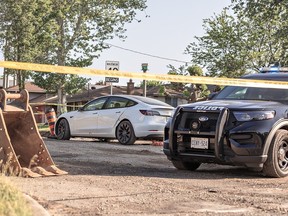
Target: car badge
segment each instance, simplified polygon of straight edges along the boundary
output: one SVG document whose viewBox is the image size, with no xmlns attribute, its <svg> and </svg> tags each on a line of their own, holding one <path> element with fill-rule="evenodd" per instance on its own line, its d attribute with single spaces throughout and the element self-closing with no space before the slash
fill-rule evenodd
<svg viewBox="0 0 288 216">
<path fill-rule="evenodd" d="M 209 119 L 209 118 L 205 116 L 201 116 L 200 118 L 199 116 L 199 121 L 204 122 L 204 121 L 208 121 Z"/>
<path fill-rule="evenodd" d="M 193 122 L 192 122 L 191 126 L 193 130 L 195 130 L 199 128 L 200 126 L 200 122 L 195 121 Z"/>
</svg>

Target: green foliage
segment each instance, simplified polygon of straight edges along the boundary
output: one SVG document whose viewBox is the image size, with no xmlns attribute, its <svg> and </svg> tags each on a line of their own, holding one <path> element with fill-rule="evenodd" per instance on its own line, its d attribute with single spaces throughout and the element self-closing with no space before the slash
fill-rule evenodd
<svg viewBox="0 0 288 216">
<path fill-rule="evenodd" d="M 64 1 L 52 0 L 50 6 L 53 12 L 49 22 L 54 24 L 55 28 L 52 33 L 52 42 L 53 46 L 49 48 L 50 52 L 49 54 L 50 64 L 84 67 L 91 65 L 94 58 L 97 58 L 102 50 L 109 48 L 104 42 L 116 36 L 121 39 L 125 39 L 125 30 L 124 25 L 130 22 L 134 19 L 137 10 L 144 10 L 146 7 L 145 0 L 130 0 L 126 1 L 118 0 L 106 0 L 100 1 L 86 0 L 88 1 L 77 0 L 72 3 L 67 0 Z M 75 77 L 70 77 L 74 79 L 68 79 L 69 76 L 58 75 L 59 81 L 55 80 L 58 92 L 58 104 L 65 104 L 66 100 L 64 96 L 65 92 L 75 92 L 77 88 L 82 82 L 82 80 L 76 80 Z M 49 73 L 48 77 L 51 76 L 55 77 Z"/>
<path fill-rule="evenodd" d="M 194 102 L 198 100 L 200 99 L 198 98 L 206 98 L 210 93 L 206 85 L 202 84 L 194 84 L 174 83 L 172 81 L 170 85 L 172 89 L 173 89 L 180 92 L 183 92 L 183 95 L 190 101 Z M 168 66 L 170 69 L 168 73 L 168 74 L 172 75 L 189 76 L 203 76 L 203 71 L 201 67 L 197 65 L 188 66 L 180 66 L 177 70 L 174 66 L 170 65 Z"/>
<path fill-rule="evenodd" d="M 42 53 L 41 48 L 42 44 L 37 39 L 50 34 L 40 28 L 43 24 L 42 13 L 46 13 L 50 10 L 47 6 L 47 1 L 43 0 L 16 1 L 6 0 L 0 0 L 0 9 L 1 13 L 0 20 L 0 39 L 3 50 L 5 60 L 15 61 L 30 62 L 36 62 L 38 58 L 42 56 L 41 53 Z M 28 71 L 12 70 L 5 70 L 5 73 L 12 73 L 17 75 L 18 84 L 20 89 L 24 88 L 24 84 L 25 80 L 29 77 L 30 73 Z"/>
<path fill-rule="evenodd" d="M 146 87 L 149 88 L 163 85 L 163 82 L 159 81 L 150 80 L 146 80 Z M 143 81 L 140 82 L 140 87 L 143 87 L 144 85 Z"/>
<path fill-rule="evenodd" d="M 61 1 L 55 0 L 51 0 L 50 7 L 53 12 L 49 21 L 55 28 L 52 33 L 53 37 L 52 36 L 54 46 L 50 54 L 52 62 L 59 65 L 64 65 L 84 67 L 91 65 L 93 58 L 97 58 L 102 50 L 109 47 L 103 42 L 116 36 L 122 39 L 125 39 L 125 30 L 124 25 L 130 22 L 134 19 L 137 10 L 142 10 L 146 8 L 145 4 L 145 0 L 130 0 L 126 1 L 118 0 L 105 0 L 101 1 L 89 0 L 84 1 L 80 0 L 73 1 L 73 3 L 67 0 Z"/>
<path fill-rule="evenodd" d="M 89 82 L 90 78 L 89 79 L 77 76 L 78 75 L 67 75 L 55 74 L 39 73 L 35 73 L 33 77 L 34 79 L 34 83 L 39 86 L 47 90 L 48 93 L 55 93 L 59 86 L 59 83 L 62 83 L 63 89 L 65 93 L 71 94 L 75 94 L 80 91 L 84 89 L 82 88 Z"/>
<path fill-rule="evenodd" d="M 188 72 L 190 76 L 203 76 L 203 71 L 201 67 L 197 65 L 192 65 L 194 66 L 189 66 L 187 69 Z"/>
<path fill-rule="evenodd" d="M 288 14 L 287 1 L 269 0 L 261 0 L 261 4 L 258 0 L 233 0 L 233 9 L 238 18 L 241 17 L 245 17 L 247 21 L 253 29 L 252 29 L 250 38 L 252 42 L 251 51 L 256 57 L 258 61 L 257 64 L 261 66 L 268 66 L 277 62 L 281 65 L 286 66 L 288 62 L 288 55 L 287 51 L 288 43 L 287 35 L 288 25 Z"/>
<path fill-rule="evenodd" d="M 207 86 L 208 85 L 202 84 L 199 86 L 200 98 L 207 98 L 210 93 L 211 93 Z"/>
<path fill-rule="evenodd" d="M 76 0 L 72 1 L 68 0 L 19 0 L 15 1 L 9 0 L 0 0 L 0 38 L 4 52 L 5 60 L 22 61 L 53 64 L 53 65 L 86 67 L 91 65 L 94 58 L 97 58 L 103 49 L 109 48 L 104 42 L 118 36 L 122 41 L 126 38 L 124 25 L 133 21 L 137 11 L 143 11 L 146 7 L 146 0 L 103 0 L 99 1 L 93 0 Z M 66 103 L 65 98 L 65 92 L 74 92 L 82 88 L 83 81 L 76 76 L 49 74 L 42 73 L 34 76 L 36 84 L 43 88 L 47 88 L 50 92 L 58 92 L 58 103 Z M 28 76 L 27 72 L 18 72 L 18 82 L 22 83 Z M 42 74 L 44 78 L 39 78 Z"/>
<path fill-rule="evenodd" d="M 178 69 L 176 68 L 172 65 L 168 65 L 169 71 L 168 70 L 168 75 L 174 75 L 187 76 L 189 74 L 185 67 L 186 66 L 180 66 Z M 171 82 L 170 87 L 171 85 L 171 88 L 177 91 L 183 91 L 185 88 L 185 84 L 176 82 Z"/>
<path fill-rule="evenodd" d="M 209 75 L 214 76 L 223 76 L 230 77 L 241 76 L 244 72 L 244 67 L 246 60 L 247 53 L 241 52 L 240 47 L 242 47 L 245 42 L 244 40 L 239 40 L 245 32 L 245 25 L 242 26 L 238 24 L 234 16 L 228 15 L 226 9 L 222 13 L 214 18 L 204 20 L 203 26 L 206 33 L 203 37 L 195 37 L 198 42 L 194 42 L 187 46 L 186 52 L 192 56 L 192 62 L 193 62 L 207 68 Z"/>
<path fill-rule="evenodd" d="M 286 35 L 288 25 L 287 24 L 288 19 L 286 1 L 281 1 L 263 0 L 260 4 L 258 0 L 233 0 L 230 7 L 224 9 L 220 15 L 216 15 L 209 19 L 205 19 L 203 25 L 205 32 L 204 36 L 200 37 L 195 37 L 196 41 L 188 45 L 185 52 L 192 56 L 192 62 L 208 69 L 207 75 L 213 76 L 238 77 L 246 73 L 249 73 L 253 71 L 257 72 L 260 67 L 268 66 L 277 62 L 283 65 L 287 65 L 288 58 L 287 53 L 287 47 L 288 41 Z"/>
<path fill-rule="evenodd" d="M 200 99 L 205 98 L 210 94 L 210 92 L 205 84 L 191 84 L 189 89 L 191 93 L 189 97 L 187 98 L 190 100 L 193 102 L 194 102 Z M 188 67 L 187 70 L 190 76 L 203 76 L 203 71 L 201 67 L 197 65 L 193 65 Z"/>
<path fill-rule="evenodd" d="M 165 92 L 165 88 L 162 84 L 159 89 L 159 94 L 163 96 Z"/>
<path fill-rule="evenodd" d="M 185 89 L 183 92 L 183 95 L 187 98 L 191 97 L 190 96 L 190 91 L 187 90 L 189 89 Z"/>
<path fill-rule="evenodd" d="M 49 125 L 47 124 L 40 123 L 38 124 L 37 125 L 39 132 L 44 132 L 42 131 L 49 132 L 50 130 Z"/>
</svg>

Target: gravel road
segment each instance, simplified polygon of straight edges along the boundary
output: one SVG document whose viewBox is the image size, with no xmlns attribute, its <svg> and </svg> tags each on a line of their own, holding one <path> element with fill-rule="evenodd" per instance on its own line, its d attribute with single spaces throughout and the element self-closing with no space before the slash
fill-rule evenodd
<svg viewBox="0 0 288 216">
<path fill-rule="evenodd" d="M 248 170 L 242 167 L 221 166 L 210 164 L 202 164 L 198 170 L 194 172 L 176 170 L 166 158 L 162 151 L 162 146 L 152 146 L 150 142 L 138 141 L 135 145 L 123 146 L 116 142 L 106 143 L 91 139 L 75 139 L 68 141 L 61 141 L 50 139 L 44 139 L 46 144 L 55 163 L 59 168 L 69 172 L 68 175 L 38 178 L 24 178 L 10 177 L 20 190 L 36 199 L 52 216 L 77 215 L 87 216 L 102 215 L 180 215 L 265 215 L 288 215 L 287 178 L 276 179 L 264 177 L 260 174 Z"/>
</svg>

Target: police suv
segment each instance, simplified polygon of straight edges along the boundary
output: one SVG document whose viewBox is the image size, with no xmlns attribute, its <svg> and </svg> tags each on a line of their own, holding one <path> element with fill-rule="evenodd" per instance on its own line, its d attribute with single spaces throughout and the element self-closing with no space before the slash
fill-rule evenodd
<svg viewBox="0 0 288 216">
<path fill-rule="evenodd" d="M 284 177 L 288 175 L 288 89 L 274 88 L 250 87 L 227 86 L 210 100 L 193 103 L 179 106 L 170 122 L 166 125 L 164 133 L 164 153 L 177 169 L 196 170 L 203 163 L 214 163 L 228 165 L 242 165 L 262 171 L 264 175 L 272 177 Z M 260 73 L 241 77 L 245 79 L 266 80 L 284 81 L 288 83 L 288 73 Z"/>
</svg>

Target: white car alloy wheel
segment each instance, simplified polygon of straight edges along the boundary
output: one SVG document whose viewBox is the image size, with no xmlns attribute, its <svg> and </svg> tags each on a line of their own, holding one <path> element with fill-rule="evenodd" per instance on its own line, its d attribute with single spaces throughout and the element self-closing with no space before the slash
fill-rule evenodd
<svg viewBox="0 0 288 216">
<path fill-rule="evenodd" d="M 116 136 L 118 140 L 121 144 L 128 145 L 133 145 L 136 140 L 136 136 L 135 138 L 133 127 L 129 121 L 121 121 L 116 130 Z"/>
</svg>

